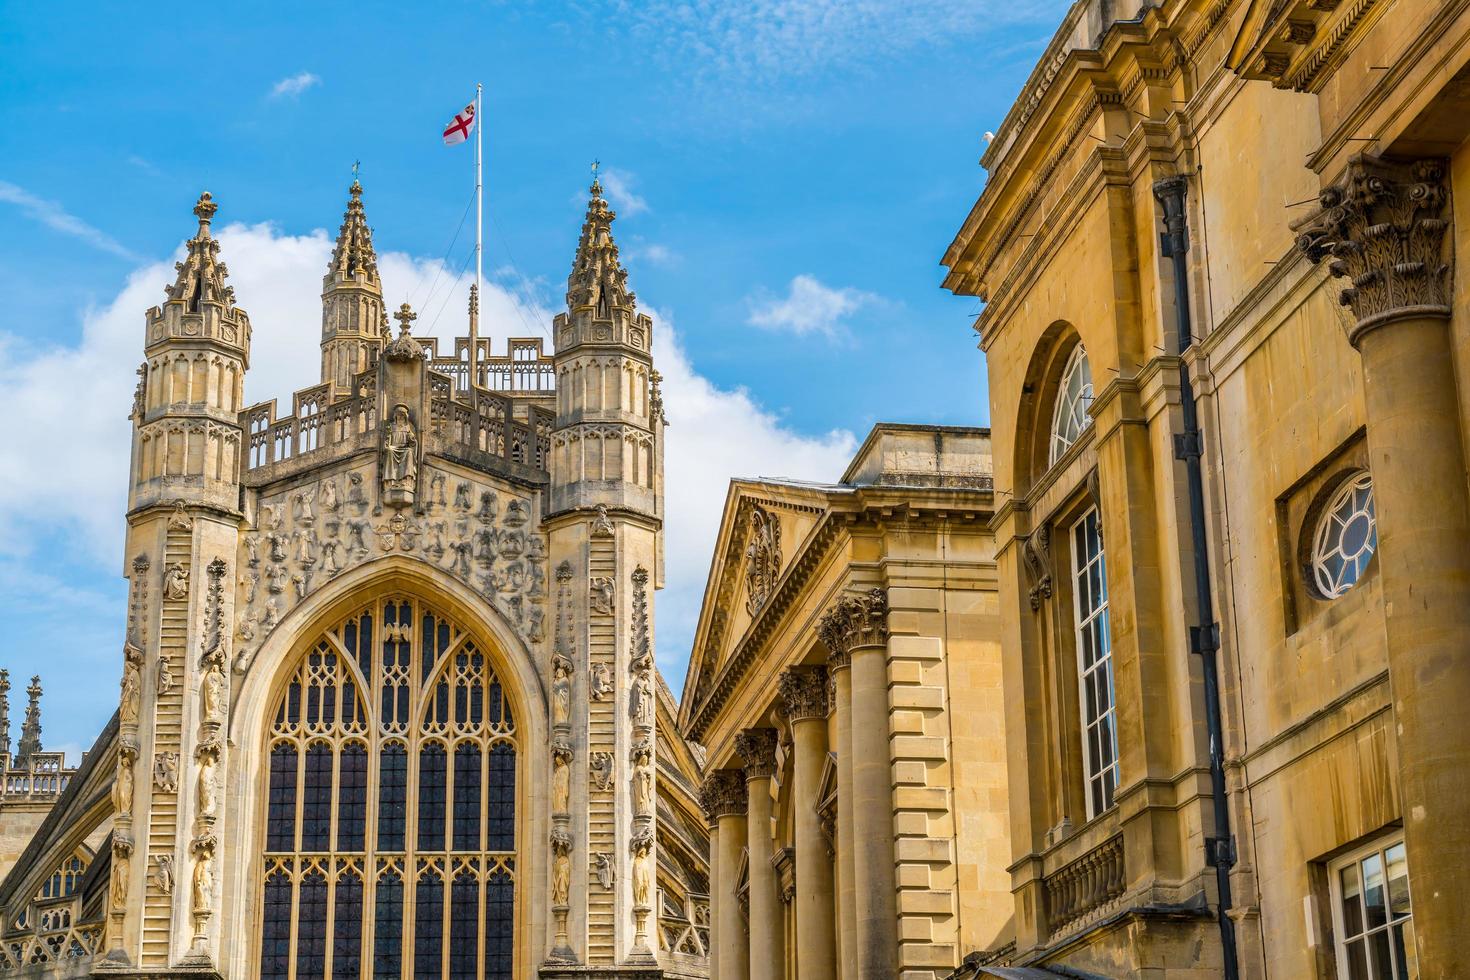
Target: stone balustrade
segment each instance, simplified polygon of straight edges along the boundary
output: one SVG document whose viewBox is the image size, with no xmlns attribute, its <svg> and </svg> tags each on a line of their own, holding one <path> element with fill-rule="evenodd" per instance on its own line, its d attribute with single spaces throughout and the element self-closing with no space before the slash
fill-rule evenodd
<svg viewBox="0 0 1470 980">
<path fill-rule="evenodd" d="M 1053 935 L 1092 912 L 1107 905 L 1122 895 L 1125 885 L 1123 837 L 1119 835 L 1109 839 L 1096 848 L 1044 878 L 1043 887 L 1048 923 Z"/>
</svg>

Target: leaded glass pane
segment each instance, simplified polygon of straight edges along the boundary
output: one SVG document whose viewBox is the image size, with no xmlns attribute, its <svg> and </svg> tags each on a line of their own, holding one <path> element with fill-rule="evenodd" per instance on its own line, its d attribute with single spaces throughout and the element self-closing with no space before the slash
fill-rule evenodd
<svg viewBox="0 0 1470 980">
<path fill-rule="evenodd" d="M 298 929 L 296 959 L 296 980 L 305 980 L 324 977 L 326 956 L 327 886 L 325 876 L 319 871 L 312 871 L 304 876 L 301 882 L 297 917 Z"/>
<path fill-rule="evenodd" d="M 438 980 L 442 977 L 444 944 L 443 917 L 443 882 L 435 873 L 427 872 L 418 880 L 415 897 L 414 980 Z"/>
<path fill-rule="evenodd" d="M 333 953 L 332 973 L 334 980 L 356 980 L 360 975 L 362 955 L 362 935 L 363 887 L 361 878 L 354 870 L 342 872 L 336 884 L 334 900 Z"/>
<path fill-rule="evenodd" d="M 273 747 L 271 754 L 268 799 L 266 848 L 268 852 L 287 852 L 295 849 L 295 822 L 298 758 L 296 746 L 282 742 Z"/>
</svg>

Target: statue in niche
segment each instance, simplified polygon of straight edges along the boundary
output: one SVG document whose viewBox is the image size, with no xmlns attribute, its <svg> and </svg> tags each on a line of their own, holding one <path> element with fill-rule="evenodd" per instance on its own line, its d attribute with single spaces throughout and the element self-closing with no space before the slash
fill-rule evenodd
<svg viewBox="0 0 1470 980">
<path fill-rule="evenodd" d="M 427 548 L 428 552 L 437 558 L 442 558 L 446 552 L 445 537 L 447 528 L 445 521 L 438 521 L 429 525 L 430 543 Z"/>
<path fill-rule="evenodd" d="M 280 611 L 279 600 L 275 597 L 271 597 L 266 603 L 264 620 L 262 622 L 262 627 L 268 631 L 274 628 L 279 622 Z"/>
<path fill-rule="evenodd" d="M 570 861 L 571 839 L 564 831 L 553 831 L 551 842 L 554 854 L 552 873 L 552 906 L 557 907 L 564 907 L 568 905 L 569 900 L 571 869 Z"/>
<path fill-rule="evenodd" d="M 487 524 L 491 523 L 497 515 L 498 507 L 498 498 L 494 491 L 487 489 L 480 492 L 480 505 L 476 515 L 481 522 Z"/>
<path fill-rule="evenodd" d="M 441 473 L 435 473 L 431 481 L 430 488 L 430 506 L 444 507 L 446 503 L 444 490 L 445 484 L 445 476 Z"/>
<path fill-rule="evenodd" d="M 198 775 L 199 814 L 203 817 L 215 817 L 218 802 L 216 780 L 217 760 L 213 751 L 207 751 L 201 754 Z"/>
<path fill-rule="evenodd" d="M 174 680 L 169 657 L 165 655 L 160 655 L 158 668 L 156 688 L 159 697 L 165 696 L 171 691 L 174 685 Z"/>
<path fill-rule="evenodd" d="M 365 536 L 368 529 L 368 522 L 361 520 L 353 520 L 348 523 L 349 532 L 347 549 L 359 555 L 365 555 L 368 549 L 365 540 Z"/>
<path fill-rule="evenodd" d="M 572 749 L 567 744 L 555 744 L 553 748 L 552 813 L 569 813 L 570 779 L 570 769 L 572 758 Z"/>
<path fill-rule="evenodd" d="M 651 758 L 651 747 L 649 742 L 645 741 L 638 744 L 633 759 L 634 767 L 632 785 L 635 816 L 643 817 L 654 815 L 654 774 Z"/>
<path fill-rule="evenodd" d="M 528 635 L 531 642 L 540 643 L 544 638 L 544 611 L 538 606 L 530 606 L 527 612 L 529 622 L 528 629 Z"/>
<path fill-rule="evenodd" d="M 361 473 L 353 472 L 348 475 L 349 487 L 347 503 L 356 509 L 356 513 L 360 516 L 365 513 L 369 506 L 363 487 L 363 477 Z"/>
<path fill-rule="evenodd" d="M 182 600 L 187 598 L 188 594 L 189 571 L 181 564 L 176 562 L 169 566 L 165 574 L 163 586 L 164 597 L 169 600 Z"/>
<path fill-rule="evenodd" d="M 306 565 L 312 564 L 315 560 L 312 554 L 314 532 L 310 529 L 297 529 L 292 535 L 295 546 L 295 559 L 299 562 Z"/>
<path fill-rule="evenodd" d="M 593 611 L 606 615 L 613 615 L 614 593 L 614 581 L 608 577 L 593 577 L 589 585 L 589 599 Z"/>
<path fill-rule="evenodd" d="M 202 848 L 197 856 L 193 878 L 192 899 L 192 911 L 196 913 L 208 913 L 212 906 L 213 877 L 212 868 L 212 849 Z"/>
<path fill-rule="evenodd" d="M 385 503 L 395 507 L 403 507 L 412 503 L 416 487 L 418 456 L 418 438 L 406 405 L 400 404 L 393 408 L 391 420 L 387 425 L 384 437 L 382 464 L 382 485 Z"/>
<path fill-rule="evenodd" d="M 201 702 L 203 718 L 206 722 L 221 724 L 225 721 L 226 708 L 225 701 L 225 678 L 222 668 L 216 662 L 205 674 L 201 687 Z"/>
<path fill-rule="evenodd" d="M 630 695 L 632 703 L 631 708 L 635 725 L 649 727 L 654 726 L 655 708 L 654 695 L 650 671 L 646 665 L 635 674 Z"/>
<path fill-rule="evenodd" d="M 552 712 L 554 725 L 569 724 L 570 713 L 572 662 L 558 653 L 553 658 Z"/>
<path fill-rule="evenodd" d="M 250 613 L 246 611 L 240 618 L 237 630 L 240 637 L 247 642 L 253 640 L 256 635 L 256 625 L 254 616 Z"/>
<path fill-rule="evenodd" d="M 305 573 L 297 571 L 291 574 L 291 581 L 298 600 L 305 598 L 307 591 L 307 579 Z"/>
<path fill-rule="evenodd" d="M 322 509 L 329 515 L 339 512 L 341 505 L 336 482 L 332 480 L 322 481 L 320 488 L 320 500 Z"/>
<path fill-rule="evenodd" d="M 645 833 L 634 839 L 632 846 L 633 856 L 632 890 L 635 907 L 646 908 L 651 907 L 653 887 L 651 865 L 652 836 Z"/>
<path fill-rule="evenodd" d="M 454 507 L 456 510 L 467 511 L 471 509 L 471 485 L 466 482 L 462 482 L 456 485 L 454 500 Z"/>
<path fill-rule="evenodd" d="M 495 532 L 488 527 L 475 533 L 476 553 L 477 560 L 482 567 L 490 567 L 498 556 L 498 551 Z"/>
<path fill-rule="evenodd" d="M 120 749 L 112 797 L 117 815 L 131 815 L 134 792 L 134 768 L 135 752 L 130 746 L 125 746 Z"/>
<path fill-rule="evenodd" d="M 258 566 L 260 561 L 259 548 L 260 543 L 258 534 L 253 533 L 246 536 L 245 541 L 248 556 L 247 561 L 248 565 L 254 567 Z"/>
<path fill-rule="evenodd" d="M 293 496 L 294 514 L 296 520 L 300 523 L 309 525 L 315 522 L 315 516 L 311 508 L 317 494 L 315 488 L 297 491 Z"/>
<path fill-rule="evenodd" d="M 275 562 L 283 562 L 288 559 L 287 544 L 287 536 L 276 531 L 267 532 L 267 539 L 270 559 Z"/>
<path fill-rule="evenodd" d="M 320 542 L 322 570 L 328 577 L 337 574 L 340 570 L 338 558 L 339 541 L 327 539 Z"/>
<path fill-rule="evenodd" d="M 125 724 L 134 724 L 138 721 L 141 699 L 141 669 L 143 658 L 143 652 L 131 643 L 127 642 L 124 649 L 125 661 L 123 676 L 121 681 L 120 712 L 120 723 Z"/>
<path fill-rule="evenodd" d="M 529 521 L 529 508 L 523 500 L 513 499 L 508 502 L 504 520 L 504 524 L 508 527 L 521 527 Z"/>
<path fill-rule="evenodd" d="M 280 594 L 284 592 L 288 577 L 285 568 L 279 565 L 269 565 L 266 574 L 268 591 L 273 594 Z"/>
<path fill-rule="evenodd" d="M 258 572 L 254 568 L 250 568 L 240 576 L 240 584 L 245 588 L 244 604 L 249 605 L 254 603 L 256 599 L 260 577 Z"/>
<path fill-rule="evenodd" d="M 110 897 L 113 910 L 121 910 L 126 907 L 129 877 L 130 856 L 132 849 L 131 840 L 125 836 L 114 839 L 111 863 Z"/>
</svg>

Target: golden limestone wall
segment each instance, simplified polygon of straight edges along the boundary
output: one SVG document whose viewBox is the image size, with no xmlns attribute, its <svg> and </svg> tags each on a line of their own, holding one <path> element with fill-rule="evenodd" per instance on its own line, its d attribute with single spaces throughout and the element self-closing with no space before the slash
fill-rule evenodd
<svg viewBox="0 0 1470 980">
<path fill-rule="evenodd" d="M 1107 975 L 1222 976 L 1233 948 L 1238 976 L 1349 976 L 1366 945 L 1353 925 L 1351 877 L 1388 862 L 1392 938 L 1423 977 L 1463 974 L 1466 829 L 1470 739 L 1444 722 L 1470 694 L 1462 652 L 1470 529 L 1463 446 L 1470 419 L 1464 272 L 1451 258 L 1466 245 L 1467 122 L 1461 87 L 1470 17 L 1462 6 L 1179 1 L 1124 22 L 1096 3 L 1075 4 L 984 157 L 991 178 L 946 255 L 949 289 L 988 300 L 976 327 L 987 358 L 997 489 L 1009 493 L 995 519 L 1011 804 L 1015 947 L 991 950 L 991 962 L 1068 964 Z M 1088 587 L 1078 576 L 1078 523 L 1094 510 L 1106 563 L 1106 626 L 1117 737 L 1117 784 L 1106 806 L 1090 806 L 1092 763 L 1085 745 Z M 1351 486 L 1371 487 L 1378 549 L 1349 588 L 1324 590 L 1314 566 L 1328 510 Z M 1198 414 L 1209 595 L 1219 632 L 1218 653 L 1198 600 L 1187 474 L 1184 368 Z M 1205 659 L 1219 666 L 1226 807 L 1234 854 L 1211 843 L 1223 833 L 1212 788 Z M 1058 442 L 1058 419 L 1070 414 L 1063 377 L 1082 350 L 1091 372 L 1074 427 Z M 1222 928 L 1219 862 L 1229 866 L 1230 909 Z M 1192 345 L 1180 343 L 1180 303 L 1190 319 Z"/>
</svg>

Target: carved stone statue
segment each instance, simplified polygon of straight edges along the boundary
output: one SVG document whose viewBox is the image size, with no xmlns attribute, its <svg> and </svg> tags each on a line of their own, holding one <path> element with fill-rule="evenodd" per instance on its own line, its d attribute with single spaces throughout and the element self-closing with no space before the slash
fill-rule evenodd
<svg viewBox="0 0 1470 980">
<path fill-rule="evenodd" d="M 647 908 L 651 907 L 653 888 L 653 878 L 651 865 L 652 835 L 646 833 L 636 837 L 632 843 L 633 861 L 632 882 L 633 900 L 635 907 Z"/>
<path fill-rule="evenodd" d="M 613 781 L 615 768 L 614 757 L 611 752 L 597 752 L 592 754 L 590 761 L 590 773 L 593 784 L 598 791 L 606 791 L 610 789 Z"/>
<path fill-rule="evenodd" d="M 168 694 L 174 686 L 174 679 L 169 656 L 161 655 L 159 659 L 156 688 L 158 696 L 162 697 Z"/>
<path fill-rule="evenodd" d="M 564 831 L 554 831 L 551 840 L 553 855 L 551 890 L 552 905 L 564 907 L 569 904 L 571 869 L 570 853 L 572 844 L 570 837 Z"/>
<path fill-rule="evenodd" d="M 222 670 L 217 665 L 206 672 L 202 682 L 201 701 L 203 717 L 206 722 L 223 723 L 226 711 L 225 698 L 225 678 Z"/>
<path fill-rule="evenodd" d="M 211 850 L 206 848 L 199 851 L 194 868 L 192 894 L 192 911 L 196 913 L 208 913 L 212 907 L 213 876 L 212 865 L 213 855 Z"/>
<path fill-rule="evenodd" d="M 143 653 L 129 642 L 124 647 L 125 663 L 121 684 L 120 707 L 120 723 L 125 724 L 136 724 L 138 720 L 141 700 L 141 679 L 140 675 Z"/>
<path fill-rule="evenodd" d="M 110 898 L 113 910 L 121 910 L 126 908 L 129 881 L 130 859 L 133 844 L 129 838 L 115 836 L 111 861 Z"/>
<path fill-rule="evenodd" d="M 605 662 L 599 662 L 592 665 L 589 687 L 589 694 L 593 701 L 602 701 L 611 695 L 613 688 L 613 682 L 610 668 Z"/>
<path fill-rule="evenodd" d="M 179 600 L 186 599 L 188 595 L 189 572 L 181 563 L 174 563 L 167 568 L 163 585 L 164 597 L 169 600 Z"/>
<path fill-rule="evenodd" d="M 607 577 L 593 577 L 589 584 L 589 594 L 591 607 L 596 612 L 606 615 L 613 615 L 614 593 L 614 583 L 612 579 Z"/>
<path fill-rule="evenodd" d="M 163 894 L 168 895 L 172 893 L 174 885 L 174 864 L 173 857 L 169 855 L 156 855 L 155 860 L 155 868 L 154 879 Z"/>
<path fill-rule="evenodd" d="M 650 670 L 646 665 L 634 675 L 631 693 L 631 709 L 635 726 L 653 727 L 655 718 L 655 699 Z"/>
<path fill-rule="evenodd" d="M 217 762 L 213 752 L 204 752 L 199 760 L 198 781 L 198 800 L 199 814 L 204 817 L 212 817 L 216 814 L 218 798 L 216 774 L 217 770 Z"/>
<path fill-rule="evenodd" d="M 383 447 L 382 482 L 385 504 L 396 507 L 411 505 L 416 487 L 418 456 L 418 438 L 406 405 L 400 404 L 393 409 L 392 417 L 386 428 Z"/>
<path fill-rule="evenodd" d="M 634 771 L 632 781 L 634 809 L 635 816 L 642 817 L 652 816 L 654 812 L 654 770 L 646 747 L 635 759 Z"/>
<path fill-rule="evenodd" d="M 604 852 L 599 852 L 594 855 L 596 863 L 596 874 L 599 882 L 604 889 L 611 890 L 616 878 L 616 866 L 611 855 Z"/>
<path fill-rule="evenodd" d="M 745 554 L 745 573 L 747 584 L 747 611 L 753 617 L 763 608 L 769 597 L 779 574 L 781 560 L 779 520 L 758 506 L 751 510 L 749 541 Z"/>
<path fill-rule="evenodd" d="M 154 785 L 160 792 L 173 793 L 177 791 L 177 779 L 178 757 L 177 753 L 171 752 L 160 752 L 155 755 L 153 774 Z"/>
<path fill-rule="evenodd" d="M 117 816 L 130 815 L 132 811 L 134 792 L 134 767 L 135 755 L 129 748 L 120 749 L 112 797 Z"/>
<path fill-rule="evenodd" d="M 556 654 L 552 662 L 554 677 L 552 688 L 552 719 L 554 725 L 568 724 L 570 717 L 571 685 L 571 674 L 574 667 L 566 657 Z"/>
<path fill-rule="evenodd" d="M 570 779 L 570 768 L 572 760 L 572 749 L 563 743 L 553 746 L 552 813 L 569 813 Z"/>
</svg>

